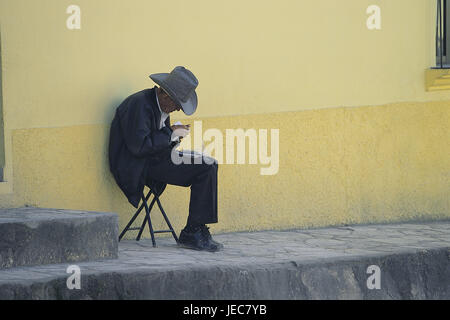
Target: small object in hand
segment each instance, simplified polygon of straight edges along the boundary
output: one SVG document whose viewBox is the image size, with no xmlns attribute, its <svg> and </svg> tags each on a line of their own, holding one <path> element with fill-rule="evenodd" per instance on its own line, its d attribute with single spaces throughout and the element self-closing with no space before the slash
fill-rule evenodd
<svg viewBox="0 0 450 320">
<path fill-rule="evenodd" d="M 190 125 L 184 125 L 180 122 L 178 120 L 173 126 L 173 127 L 177 126 L 178 127 L 173 130 L 173 134 L 176 136 L 183 137 L 187 136 L 190 132 L 190 128 L 189 130 Z"/>
<path fill-rule="evenodd" d="M 174 131 L 175 135 L 182 137 L 184 137 L 188 135 L 190 131 L 190 130 L 180 128 L 175 130 Z"/>
</svg>

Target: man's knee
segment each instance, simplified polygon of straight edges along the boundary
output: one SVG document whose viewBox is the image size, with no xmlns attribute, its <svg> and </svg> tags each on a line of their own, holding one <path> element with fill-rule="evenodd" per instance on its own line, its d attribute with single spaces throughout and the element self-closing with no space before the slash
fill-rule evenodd
<svg viewBox="0 0 450 320">
<path fill-rule="evenodd" d="M 216 173 L 217 173 L 218 169 L 218 163 L 216 162 L 212 163 L 210 166 L 212 171 Z"/>
<path fill-rule="evenodd" d="M 217 162 L 206 164 L 205 162 L 203 165 L 205 169 L 208 173 L 213 175 L 217 175 L 218 170 L 218 166 Z"/>
</svg>

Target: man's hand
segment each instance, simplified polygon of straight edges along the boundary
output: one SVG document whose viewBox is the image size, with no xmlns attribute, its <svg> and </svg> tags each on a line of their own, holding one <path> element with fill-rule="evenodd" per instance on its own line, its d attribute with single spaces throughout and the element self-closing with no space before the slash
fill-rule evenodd
<svg viewBox="0 0 450 320">
<path fill-rule="evenodd" d="M 176 136 L 177 137 L 179 142 L 187 135 L 189 134 L 190 127 L 189 123 L 188 125 L 172 125 L 170 128 L 173 130 L 172 137 Z"/>
<path fill-rule="evenodd" d="M 169 128 L 173 129 L 171 130 L 174 131 L 177 129 L 181 129 L 190 130 L 190 126 L 189 124 L 187 125 L 173 125 Z"/>
</svg>

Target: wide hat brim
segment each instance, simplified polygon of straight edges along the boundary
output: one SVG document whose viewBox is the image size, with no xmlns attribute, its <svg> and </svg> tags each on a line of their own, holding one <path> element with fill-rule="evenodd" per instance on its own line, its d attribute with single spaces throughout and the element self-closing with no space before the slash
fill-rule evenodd
<svg viewBox="0 0 450 320">
<path fill-rule="evenodd" d="M 161 86 L 174 101 L 176 103 L 182 108 L 183 112 L 187 115 L 192 115 L 196 111 L 198 103 L 198 98 L 194 89 L 186 101 L 187 102 L 183 102 L 177 99 L 176 95 L 165 81 L 169 73 L 157 73 L 149 76 L 154 82 Z"/>
</svg>

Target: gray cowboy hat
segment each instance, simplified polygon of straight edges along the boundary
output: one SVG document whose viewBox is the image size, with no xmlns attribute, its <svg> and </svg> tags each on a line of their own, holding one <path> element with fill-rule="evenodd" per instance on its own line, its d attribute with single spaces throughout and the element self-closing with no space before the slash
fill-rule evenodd
<svg viewBox="0 0 450 320">
<path fill-rule="evenodd" d="M 195 90 L 198 85 L 198 81 L 192 72 L 182 66 L 178 66 L 173 69 L 171 73 L 161 73 L 151 74 L 149 77 L 163 89 L 164 89 L 169 96 L 180 106 L 186 115 L 192 115 L 196 111 L 198 100 Z"/>
</svg>

